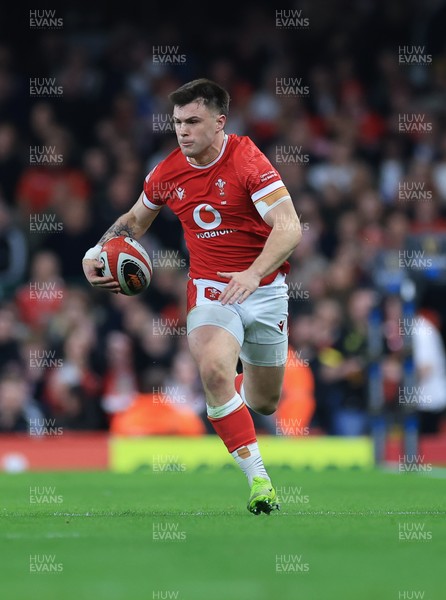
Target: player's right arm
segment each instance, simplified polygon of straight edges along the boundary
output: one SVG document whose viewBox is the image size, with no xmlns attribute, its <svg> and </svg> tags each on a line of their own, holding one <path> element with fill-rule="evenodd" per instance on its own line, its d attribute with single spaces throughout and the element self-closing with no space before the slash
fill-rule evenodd
<svg viewBox="0 0 446 600">
<path fill-rule="evenodd" d="M 95 247 L 90 249 L 84 257 L 82 263 L 85 276 L 91 285 L 105 289 L 112 292 L 118 293 L 120 289 L 119 283 L 111 277 L 105 277 L 101 276 L 101 269 L 102 265 L 98 258 L 102 248 L 106 241 L 117 236 L 127 236 L 137 240 L 145 233 L 152 224 L 159 212 L 159 210 L 152 209 L 143 203 L 144 192 L 142 192 L 138 200 L 128 212 L 119 217 L 116 221 L 104 234 L 100 239 Z"/>
</svg>

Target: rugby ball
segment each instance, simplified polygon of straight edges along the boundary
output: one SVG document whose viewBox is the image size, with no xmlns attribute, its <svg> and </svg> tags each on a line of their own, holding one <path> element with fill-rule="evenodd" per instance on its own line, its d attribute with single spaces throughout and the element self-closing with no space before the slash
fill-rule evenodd
<svg viewBox="0 0 446 600">
<path fill-rule="evenodd" d="M 145 248 L 137 241 L 129 237 L 121 236 L 117 236 L 107 241 L 103 246 L 98 259 L 103 262 L 102 273 L 103 276 L 111 276 L 120 283 L 121 291 L 124 295 L 131 296 L 138 295 L 147 289 L 150 284 L 153 270 L 151 260 Z"/>
</svg>

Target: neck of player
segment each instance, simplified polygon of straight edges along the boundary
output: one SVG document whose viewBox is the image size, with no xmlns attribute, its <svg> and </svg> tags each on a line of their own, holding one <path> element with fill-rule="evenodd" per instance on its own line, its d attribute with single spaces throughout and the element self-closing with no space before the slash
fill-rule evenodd
<svg viewBox="0 0 446 600">
<path fill-rule="evenodd" d="M 216 134 L 216 135 L 213 143 L 209 146 L 200 154 L 194 157 L 189 157 L 189 161 L 193 164 L 200 165 L 204 165 L 208 164 L 217 158 L 222 148 L 224 141 L 225 134 L 223 130 L 222 130 Z"/>
</svg>

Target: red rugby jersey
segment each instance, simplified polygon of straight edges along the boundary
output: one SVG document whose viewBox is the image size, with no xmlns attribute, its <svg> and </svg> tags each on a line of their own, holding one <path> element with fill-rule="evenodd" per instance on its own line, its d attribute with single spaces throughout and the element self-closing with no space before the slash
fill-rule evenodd
<svg viewBox="0 0 446 600">
<path fill-rule="evenodd" d="M 166 203 L 181 221 L 189 254 L 189 277 L 194 278 L 203 278 L 226 282 L 217 275 L 217 271 L 225 272 L 242 271 L 248 268 L 261 252 L 271 229 L 262 217 L 273 207 L 290 197 L 278 172 L 248 136 L 226 135 L 220 153 L 214 160 L 206 165 L 194 165 L 184 156 L 179 148 L 174 150 L 147 175 L 144 185 L 143 203 L 149 208 L 158 209 Z M 274 280 L 278 272 L 288 273 L 290 264 L 286 260 L 279 269 L 262 279 L 261 286 Z"/>
</svg>

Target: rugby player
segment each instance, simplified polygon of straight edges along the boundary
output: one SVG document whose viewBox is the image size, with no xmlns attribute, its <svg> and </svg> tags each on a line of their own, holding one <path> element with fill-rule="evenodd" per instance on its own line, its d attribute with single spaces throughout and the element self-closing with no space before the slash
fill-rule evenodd
<svg viewBox="0 0 446 600">
<path fill-rule="evenodd" d="M 141 195 L 132 208 L 115 222 L 83 259 L 84 272 L 91 285 L 116 293 L 120 290 L 118 282 L 109 277 L 102 277 L 98 258 L 102 245 L 112 237 L 122 235 L 138 239 L 151 227 L 163 206 L 167 205 L 180 220 L 189 254 L 187 333 L 189 348 L 197 364 L 206 396 L 208 419 L 247 478 L 251 489 L 247 507 L 252 514 L 268 513 L 279 508 L 277 495 L 263 462 L 250 409 L 264 415 L 273 414 L 279 402 L 288 348 L 288 289 L 286 278 L 289 268 L 288 258 L 301 240 L 301 227 L 291 198 L 277 170 L 249 137 L 225 133 L 230 100 L 227 90 L 209 79 L 198 79 L 183 85 L 168 96 L 172 103 L 175 129 L 179 147 L 173 151 L 146 176 Z M 243 368 L 242 373 L 235 375 L 240 360 Z"/>
</svg>

